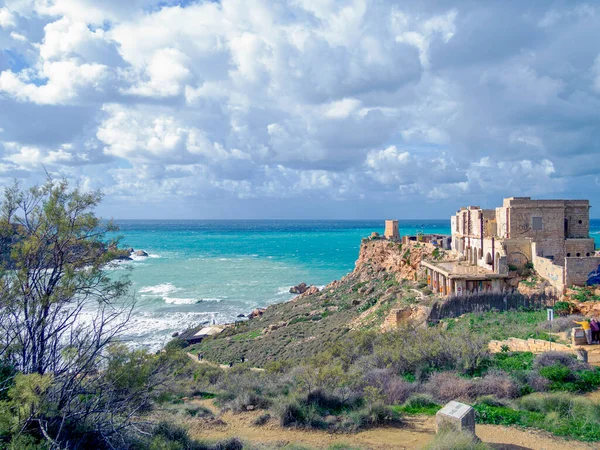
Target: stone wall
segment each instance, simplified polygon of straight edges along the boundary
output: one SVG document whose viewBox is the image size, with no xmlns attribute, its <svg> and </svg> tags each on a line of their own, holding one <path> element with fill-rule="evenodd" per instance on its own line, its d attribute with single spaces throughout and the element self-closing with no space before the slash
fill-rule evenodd
<svg viewBox="0 0 600 450">
<path fill-rule="evenodd" d="M 578 201 L 565 201 L 565 210 L 564 214 L 566 222 L 567 234 L 567 238 L 587 238 L 589 235 L 589 203 L 586 201 Z"/>
<path fill-rule="evenodd" d="M 600 257 L 584 257 L 580 258 L 574 257 L 565 258 L 565 286 L 569 287 L 573 285 L 578 286 L 585 286 L 592 277 L 594 273 L 600 272 Z"/>
<path fill-rule="evenodd" d="M 528 262 L 532 261 L 532 241 L 529 239 L 523 239 L 513 238 L 504 240 L 504 247 L 507 258 L 507 264 L 520 268 L 524 266 Z"/>
<path fill-rule="evenodd" d="M 535 339 L 527 339 L 527 340 L 515 338 L 509 338 L 503 341 L 493 340 L 488 343 L 488 348 L 491 353 L 500 353 L 507 347 L 509 351 L 524 352 L 530 352 L 536 354 L 552 351 L 557 351 L 571 353 L 575 354 L 575 350 L 570 346 L 543 340 Z"/>
<path fill-rule="evenodd" d="M 565 257 L 589 257 L 594 255 L 595 247 L 595 241 L 591 238 L 580 238 L 576 239 L 569 239 L 565 240 Z"/>
<path fill-rule="evenodd" d="M 564 279 L 564 267 L 555 264 L 552 260 L 538 256 L 534 256 L 533 259 L 534 268 L 537 273 L 545 279 L 556 289 L 558 293 L 563 293 L 565 288 Z"/>
</svg>

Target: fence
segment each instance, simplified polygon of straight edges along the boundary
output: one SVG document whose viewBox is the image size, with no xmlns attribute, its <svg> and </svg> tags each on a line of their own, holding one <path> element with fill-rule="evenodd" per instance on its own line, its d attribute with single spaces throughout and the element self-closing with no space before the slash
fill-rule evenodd
<svg viewBox="0 0 600 450">
<path fill-rule="evenodd" d="M 454 296 L 442 301 L 437 302 L 433 304 L 428 321 L 435 322 L 445 318 L 454 318 L 467 313 L 478 313 L 492 311 L 529 310 L 538 310 L 553 306 L 556 301 L 556 297 L 543 294 L 531 296 L 523 295 L 514 291 L 514 293 L 485 293 L 462 296 Z"/>
</svg>

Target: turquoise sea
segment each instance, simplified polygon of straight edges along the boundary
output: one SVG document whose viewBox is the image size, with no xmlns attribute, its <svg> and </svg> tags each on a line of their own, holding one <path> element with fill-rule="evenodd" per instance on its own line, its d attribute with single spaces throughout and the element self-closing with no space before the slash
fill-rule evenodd
<svg viewBox="0 0 600 450">
<path fill-rule="evenodd" d="M 132 268 L 130 275 L 137 301 L 130 328 L 124 337 L 138 345 L 157 348 L 169 340 L 172 333 L 205 322 L 224 323 L 234 321 L 239 314 L 248 314 L 252 309 L 291 299 L 290 287 L 301 282 L 322 286 L 345 275 L 353 269 L 361 239 L 375 231 L 383 233 L 383 220 L 371 221 L 175 221 L 117 221 L 122 239 L 121 246 L 144 250 L 151 256 L 124 263 L 123 267 Z M 433 233 L 450 234 L 449 220 L 408 220 L 400 222 L 400 234 Z M 600 219 L 592 222 L 592 234 L 600 247 Z"/>
</svg>

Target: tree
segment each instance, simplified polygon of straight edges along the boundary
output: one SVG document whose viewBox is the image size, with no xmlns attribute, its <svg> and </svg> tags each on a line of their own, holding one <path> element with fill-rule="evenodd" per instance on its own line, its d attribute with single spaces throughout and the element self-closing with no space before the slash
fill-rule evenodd
<svg viewBox="0 0 600 450">
<path fill-rule="evenodd" d="M 2 244 L 4 267 L 0 274 L 0 357 L 24 374 L 37 373 L 41 375 L 51 372 L 56 378 L 68 373 L 93 370 L 100 353 L 126 325 L 133 302 L 124 300 L 130 283 L 126 278 L 116 279 L 109 276 L 106 269 L 119 254 L 115 241 L 107 242 L 107 233 L 116 230 L 112 224 L 101 221 L 93 212 L 103 196 L 98 192 L 84 193 L 78 189 L 70 190 L 66 181 L 56 182 L 49 180 L 46 184 L 23 192 L 17 184 L 6 189 L 0 212 L 0 240 Z"/>
<path fill-rule="evenodd" d="M 94 214 L 94 209 L 102 199 L 101 193 L 70 189 L 66 181 L 57 182 L 50 179 L 43 185 L 24 191 L 17 183 L 6 189 L 0 208 L 0 353 L 4 387 L 0 386 L 0 422 L 7 424 L 8 431 L 0 429 L 0 434 L 13 433 L 13 440 L 23 438 L 22 433 L 31 433 L 51 444 L 50 448 L 84 448 L 92 442 L 94 448 L 100 448 L 99 442 L 105 442 L 108 449 L 115 446 L 110 443 L 123 438 L 118 434 L 133 423 L 132 418 L 148 404 L 148 393 L 160 380 L 161 365 L 160 358 L 136 353 L 127 354 L 126 350 L 108 351 L 118 335 L 126 326 L 133 307 L 133 298 L 128 295 L 129 282 L 127 276 L 117 278 L 106 270 L 123 252 L 118 250 L 116 240 L 109 240 L 107 234 L 117 229 L 109 222 L 104 222 Z M 145 365 L 142 375 L 135 377 L 135 382 L 123 383 L 106 376 L 106 367 L 116 370 L 127 364 Z"/>
</svg>

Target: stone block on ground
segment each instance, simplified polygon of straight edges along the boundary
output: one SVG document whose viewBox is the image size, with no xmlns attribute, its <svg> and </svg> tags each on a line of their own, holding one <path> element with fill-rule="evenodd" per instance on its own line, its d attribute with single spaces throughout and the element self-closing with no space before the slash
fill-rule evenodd
<svg viewBox="0 0 600 450">
<path fill-rule="evenodd" d="M 442 408 L 436 415 L 436 422 L 437 432 L 443 429 L 448 429 L 467 432 L 475 436 L 475 411 L 471 406 L 455 401 L 451 401 Z"/>
</svg>

